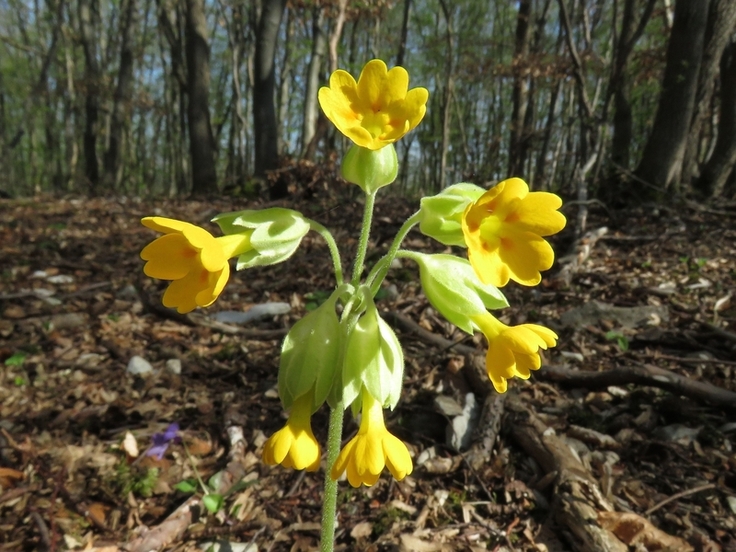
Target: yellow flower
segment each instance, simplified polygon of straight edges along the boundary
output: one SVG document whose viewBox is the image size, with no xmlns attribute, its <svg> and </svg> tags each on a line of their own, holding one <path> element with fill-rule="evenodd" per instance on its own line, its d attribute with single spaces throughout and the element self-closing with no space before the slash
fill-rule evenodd
<svg viewBox="0 0 736 552">
<path fill-rule="evenodd" d="M 428 96 L 428 90 L 420 87 L 408 90 L 409 75 L 405 69 L 397 66 L 389 71 L 383 61 L 376 59 L 367 63 L 361 73 L 357 83 L 351 75 L 343 70 L 337 70 L 331 75 L 329 87 L 322 87 L 319 91 L 318 99 L 326 116 L 340 131 L 357 145 L 372 150 L 377 150 L 396 141 L 418 125 L 425 115 Z"/>
<path fill-rule="evenodd" d="M 286 425 L 270 437 L 264 445 L 263 454 L 263 459 L 266 464 L 271 465 L 280 464 L 285 467 L 300 470 L 315 471 L 319 468 L 321 455 L 320 446 L 313 434 L 311 427 L 311 419 L 313 395 L 310 391 L 295 400 Z"/>
<path fill-rule="evenodd" d="M 531 370 L 538 370 L 542 364 L 538 350 L 556 346 L 557 334 L 543 326 L 532 324 L 525 324 L 511 327 L 504 324 L 489 313 L 485 313 L 471 317 L 473 321 L 484 334 L 488 342 L 488 349 L 486 357 L 486 371 L 497 392 L 504 393 L 507 389 L 507 379 L 514 377 L 529 379 Z"/>
<path fill-rule="evenodd" d="M 177 309 L 178 313 L 188 313 L 198 306 L 205 307 L 213 303 L 222 291 L 230 275 L 229 259 L 251 249 L 250 238 L 252 231 L 215 238 L 207 231 L 202 228 L 186 222 L 160 217 L 147 217 L 142 219 L 142 225 L 165 234 L 147 245 L 141 252 L 140 257 L 147 262 L 144 267 L 144 273 L 150 277 L 172 281 L 162 298 L 164 306 Z"/>
<path fill-rule="evenodd" d="M 537 285 L 541 280 L 540 271 L 550 269 L 554 260 L 554 253 L 549 243 L 542 237 L 558 233 L 565 225 L 566 219 L 558 210 L 562 200 L 555 194 L 544 192 L 530 192 L 527 184 L 519 178 L 512 178 L 499 183 L 466 208 L 462 218 L 462 228 L 470 262 L 482 282 L 500 287 L 506 285 L 510 279 L 524 285 Z"/>
<path fill-rule="evenodd" d="M 362 393 L 362 417 L 360 427 L 356 436 L 343 448 L 331 470 L 331 476 L 333 480 L 338 479 L 347 469 L 347 477 L 350 484 L 354 487 L 358 487 L 362 484 L 370 486 L 376 483 L 384 467 L 387 467 L 396 480 L 401 480 L 413 471 L 412 460 L 404 443 L 386 430 L 384 422 L 382 405 L 364 389 Z"/>
</svg>

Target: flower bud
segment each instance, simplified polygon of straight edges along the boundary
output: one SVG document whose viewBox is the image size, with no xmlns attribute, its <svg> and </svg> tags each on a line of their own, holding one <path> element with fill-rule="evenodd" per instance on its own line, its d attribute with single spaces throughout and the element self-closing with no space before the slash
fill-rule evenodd
<svg viewBox="0 0 736 552">
<path fill-rule="evenodd" d="M 339 358 L 341 329 L 335 309 L 337 300 L 348 286 L 343 286 L 337 290 L 317 309 L 309 313 L 295 324 L 287 334 L 282 349 L 279 368 L 278 383 L 280 398 L 285 409 L 289 409 L 295 399 L 313 389 L 314 393 L 313 411 L 317 409 L 326 399 L 335 380 L 339 375 L 337 368 Z"/>
<path fill-rule="evenodd" d="M 430 255 L 417 253 L 410 256 L 419 264 L 422 288 L 430 303 L 449 321 L 471 335 L 475 329 L 471 317 L 486 313 L 488 309 L 494 310 L 508 307 L 508 302 L 500 290 L 489 284 L 483 284 L 468 261 L 451 255 L 441 254 Z"/>
<path fill-rule="evenodd" d="M 310 222 L 300 213 L 293 210 L 281 208 L 271 208 L 262 210 L 247 210 L 236 212 L 220 214 L 213 219 L 226 235 L 241 233 L 246 229 L 252 229 L 250 240 L 251 250 L 239 256 L 236 266 L 237 270 L 258 266 L 273 265 L 286 260 L 294 254 L 302 239 L 310 229 Z"/>
<path fill-rule="evenodd" d="M 395 148 L 392 143 L 377 150 L 372 150 L 356 145 L 352 145 L 344 157 L 342 165 L 342 175 L 347 181 L 359 185 L 367 194 L 371 194 L 380 188 L 390 184 L 396 179 L 398 172 L 398 160 Z"/>
<path fill-rule="evenodd" d="M 371 296 L 368 288 L 364 286 L 359 290 L 366 305 L 366 311 L 362 314 L 349 335 L 342 372 L 343 400 L 346 407 L 353 403 L 360 395 L 363 386 L 384 407 L 394 408 L 401 395 L 404 363 L 401 346 L 394 332 L 380 316 Z"/>
<path fill-rule="evenodd" d="M 435 196 L 426 197 L 422 198 L 420 210 L 421 217 L 420 224 L 420 231 L 426 235 L 446 245 L 466 246 L 462 228 L 462 216 L 468 204 L 477 200 L 486 190 L 474 184 L 466 183 L 458 183 L 447 188 Z"/>
</svg>

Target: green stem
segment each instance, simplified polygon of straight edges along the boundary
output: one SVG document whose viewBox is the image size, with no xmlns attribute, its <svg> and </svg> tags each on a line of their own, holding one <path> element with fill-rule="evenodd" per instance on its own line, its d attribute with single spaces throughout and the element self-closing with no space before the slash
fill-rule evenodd
<svg viewBox="0 0 736 552">
<path fill-rule="evenodd" d="M 182 438 L 181 443 L 191 466 L 196 477 L 205 495 L 210 494 L 210 490 L 203 480 L 199 472 L 196 467 L 194 460 L 189 451 L 183 439 Z"/>
<path fill-rule="evenodd" d="M 329 422 L 327 448 L 327 470 L 325 481 L 322 517 L 321 540 L 320 548 L 321 552 L 333 552 L 334 544 L 337 504 L 337 494 L 338 486 L 337 481 L 332 480 L 331 471 L 340 451 L 344 416 L 344 405 L 341 400 L 331 411 Z M 375 201 L 375 192 L 366 194 L 362 226 L 351 281 L 352 286 L 357 289 L 360 282 L 366 256 Z M 349 301 L 342 316 L 343 322 L 349 325 L 356 323 L 349 318 L 355 298 L 355 294 Z M 350 334 L 348 328 L 346 335 Z"/>
<path fill-rule="evenodd" d="M 341 400 L 330 413 L 327 446 L 327 470 L 325 481 L 322 517 L 321 540 L 320 548 L 321 552 L 333 552 L 334 545 L 337 505 L 337 498 L 338 482 L 332 479 L 330 472 L 338 456 L 341 444 L 344 413 L 344 406 Z"/>
<path fill-rule="evenodd" d="M 375 200 L 375 192 L 366 194 L 363 218 L 360 236 L 352 275 L 351 284 L 357 289 L 360 282 L 361 275 L 364 267 L 365 258 L 367 250 Z"/>
<path fill-rule="evenodd" d="M 332 259 L 334 272 L 336 279 L 336 286 L 338 287 L 343 284 L 343 274 L 339 250 L 334 238 L 327 228 L 320 224 L 310 219 L 310 228 L 318 233 L 325 241 L 329 249 Z"/>
<path fill-rule="evenodd" d="M 373 268 L 365 281 L 371 288 L 372 295 L 376 294 L 390 267 L 404 239 L 409 232 L 419 221 L 421 216 L 419 210 L 406 220 L 397 233 L 387 253 Z"/>
</svg>

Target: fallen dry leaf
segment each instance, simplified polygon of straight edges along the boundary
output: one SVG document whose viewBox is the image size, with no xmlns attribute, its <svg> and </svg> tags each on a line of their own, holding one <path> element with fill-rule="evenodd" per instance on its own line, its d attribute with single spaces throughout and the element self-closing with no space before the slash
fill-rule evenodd
<svg viewBox="0 0 736 552">
<path fill-rule="evenodd" d="M 654 526 L 646 519 L 634 513 L 614 512 L 599 512 L 598 519 L 601 525 L 612 532 L 623 542 L 630 546 L 643 545 L 647 550 L 652 552 L 662 550 L 685 552 L 693 552 L 693 548 L 689 543 L 677 537 L 668 534 Z"/>
</svg>

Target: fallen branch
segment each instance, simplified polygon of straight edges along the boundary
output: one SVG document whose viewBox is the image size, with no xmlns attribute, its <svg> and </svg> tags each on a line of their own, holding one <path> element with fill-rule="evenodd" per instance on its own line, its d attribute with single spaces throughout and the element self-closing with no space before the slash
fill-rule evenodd
<svg viewBox="0 0 736 552">
<path fill-rule="evenodd" d="M 571 370 L 559 365 L 545 365 L 535 375 L 538 379 L 557 383 L 565 386 L 580 387 L 595 389 L 632 384 L 636 384 L 660 388 L 675 394 L 729 408 L 736 408 L 736 393 L 727 390 L 708 383 L 694 380 L 659 367 L 648 364 L 644 364 L 636 366 L 626 366 L 598 372 Z"/>
<path fill-rule="evenodd" d="M 595 480 L 568 446 L 526 406 L 516 396 L 507 400 L 507 409 L 513 413 L 509 425 L 513 437 L 524 450 L 533 457 L 547 474 L 554 474 L 554 492 L 552 510 L 555 514 L 557 522 L 569 530 L 569 538 L 574 549 L 583 552 L 627 552 L 628 548 L 610 531 L 601 526 L 598 522 L 599 511 L 612 512 L 614 508 L 604 495 Z"/>
<path fill-rule="evenodd" d="M 520 398 L 511 396 L 507 402 L 507 409 L 514 413 L 510 426 L 512 435 L 522 448 L 535 459 L 550 477 L 555 477 L 554 493 L 551 511 L 555 513 L 557 522 L 570 531 L 568 536 L 573 548 L 581 552 L 625 552 L 632 546 L 643 543 L 647 550 L 676 550 L 684 552 L 692 552 L 693 548 L 681 538 L 667 534 L 637 514 L 616 512 L 596 481 L 569 446 L 549 427 L 539 419 L 534 411 L 522 403 Z M 689 491 L 690 493 L 705 490 L 706 486 Z M 679 498 L 676 494 L 671 500 Z"/>
</svg>

